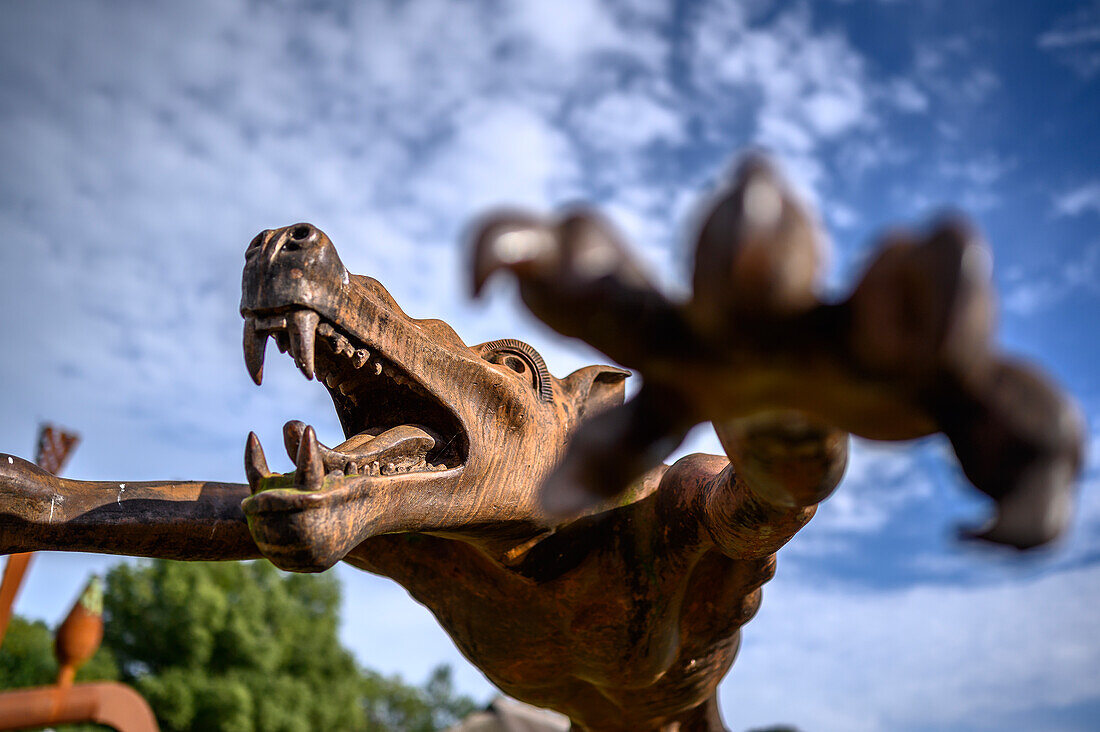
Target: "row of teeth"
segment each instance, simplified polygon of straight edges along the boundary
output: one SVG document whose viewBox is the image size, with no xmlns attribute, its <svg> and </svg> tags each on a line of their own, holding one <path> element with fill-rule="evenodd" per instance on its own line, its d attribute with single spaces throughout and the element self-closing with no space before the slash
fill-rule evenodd
<svg viewBox="0 0 1100 732">
<path fill-rule="evenodd" d="M 366 373 L 376 376 L 385 376 L 395 383 L 411 388 L 422 389 L 419 384 L 405 376 L 402 371 L 380 357 L 371 358 L 371 354 L 367 349 L 354 347 L 348 339 L 328 323 L 320 323 L 316 331 L 330 346 L 334 353 L 349 360 L 355 370 L 366 368 Z M 324 380 L 327 387 L 339 389 L 344 396 L 350 396 L 354 385 L 349 381 L 340 382 L 340 377 L 335 374 L 328 374 Z"/>
<path fill-rule="evenodd" d="M 332 456 L 343 454 L 322 446 L 317 440 L 315 430 L 311 427 L 306 427 L 295 454 L 291 455 L 300 487 L 310 490 L 317 490 L 322 487 L 326 469 L 325 453 Z M 386 462 L 374 461 L 360 466 L 351 455 L 348 459 L 343 469 L 343 474 L 368 476 L 391 475 L 414 472 L 444 471 L 449 467 L 442 463 L 429 463 L 423 455 L 413 462 Z M 259 491 L 264 480 L 275 475 L 269 468 L 261 445 L 255 433 L 250 433 L 246 444 L 245 455 L 245 470 L 252 495 Z M 329 471 L 328 475 L 339 474 L 339 469 Z M 327 467 L 333 467 L 330 462 Z"/>
<path fill-rule="evenodd" d="M 273 336 L 280 351 L 289 353 L 307 379 L 313 379 L 316 372 L 316 335 L 328 343 L 334 353 L 345 358 L 355 370 L 378 376 L 387 376 L 396 383 L 412 388 L 421 389 L 420 385 L 380 357 L 372 358 L 369 349 L 355 347 L 347 337 L 340 333 L 329 323 L 320 321 L 318 314 L 311 310 L 301 309 L 288 314 L 280 314 L 263 318 L 247 317 L 244 328 L 244 353 L 247 369 L 257 385 L 261 384 L 266 340 Z M 341 382 L 335 374 L 325 376 L 325 386 L 337 389 L 346 396 L 350 396 L 354 384 Z"/>
<path fill-rule="evenodd" d="M 389 463 L 382 465 L 376 461 L 369 464 L 359 471 L 351 461 L 345 469 L 345 474 L 352 475 L 357 474 L 373 476 L 384 475 L 389 475 L 412 472 L 441 471 L 449 469 L 444 463 L 435 464 L 429 463 L 425 459 L 421 459 L 411 464 L 406 463 L 402 464 Z"/>
<path fill-rule="evenodd" d="M 317 328 L 317 333 L 329 343 L 334 353 L 346 357 L 357 371 L 370 363 L 371 369 L 375 375 L 381 375 L 384 367 L 382 360 L 377 358 L 374 362 L 370 361 L 370 353 L 366 348 L 354 348 L 348 339 L 338 332 L 328 323 L 320 323 Z"/>
</svg>

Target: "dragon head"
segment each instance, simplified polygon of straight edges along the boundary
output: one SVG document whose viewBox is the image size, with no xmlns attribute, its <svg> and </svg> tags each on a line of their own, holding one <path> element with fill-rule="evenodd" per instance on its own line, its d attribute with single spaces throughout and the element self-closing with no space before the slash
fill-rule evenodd
<svg viewBox="0 0 1100 732">
<path fill-rule="evenodd" d="M 319 572 L 340 560 L 365 539 L 384 533 L 420 532 L 511 541 L 535 535 L 547 524 L 536 491 L 563 453 L 570 435 L 582 419 L 622 401 L 625 370 L 590 365 L 561 380 L 551 376 L 538 352 L 520 341 L 504 340 L 468 347 L 446 322 L 409 318 L 377 280 L 348 273 L 329 238 L 314 226 L 303 223 L 259 233 L 247 248 L 240 309 L 244 320 L 244 356 L 250 375 L 261 384 L 266 341 L 272 336 L 281 351 L 288 352 L 307 379 L 317 378 L 328 389 L 347 440 L 332 449 L 319 444 L 312 428 L 294 420 L 284 427 L 284 441 L 297 470 L 284 475 L 270 472 L 256 435 L 249 435 L 244 462 L 252 494 L 242 505 L 253 537 L 264 554 L 281 569 Z"/>
</svg>

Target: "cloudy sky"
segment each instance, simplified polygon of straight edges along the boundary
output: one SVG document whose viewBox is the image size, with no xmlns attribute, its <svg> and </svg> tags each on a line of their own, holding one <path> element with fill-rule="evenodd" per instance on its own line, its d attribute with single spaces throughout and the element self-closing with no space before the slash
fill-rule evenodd
<svg viewBox="0 0 1100 732">
<path fill-rule="evenodd" d="M 517 336 L 540 348 L 557 375 L 602 357 L 533 323 L 507 286 L 492 287 L 488 303 L 470 303 L 464 278 L 463 226 L 484 207 L 508 203 L 548 209 L 579 198 L 595 202 L 629 235 L 668 288 L 683 291 L 690 255 L 684 244 L 697 202 L 748 145 L 766 146 L 819 215 L 833 245 L 828 287 L 843 292 L 886 224 L 920 224 L 947 206 L 972 215 L 992 245 L 1001 300 L 1000 339 L 1010 351 L 1041 361 L 1076 396 L 1089 418 L 1091 453 L 1100 452 L 1100 353 L 1095 338 L 1100 296 L 1100 3 L 967 2 L 645 2 L 638 0 L 371 2 L 354 8 L 318 0 L 308 3 L 7 2 L 0 5 L 0 309 L 0 451 L 31 456 L 38 421 L 50 418 L 85 435 L 66 474 L 85 479 L 202 478 L 241 481 L 244 438 L 252 428 L 273 448 L 288 418 L 314 423 L 323 441 L 338 441 L 339 427 L 323 390 L 301 378 L 288 358 L 271 359 L 262 389 L 251 385 L 240 354 L 239 282 L 245 246 L 257 231 L 307 219 L 329 232 L 350 270 L 378 277 L 412 315 L 444 317 L 469 342 Z M 733 729 L 783 721 L 814 730 L 1095 730 L 1100 713 L 1100 463 L 1090 459 L 1073 533 L 1056 548 L 1023 558 L 961 546 L 951 539 L 958 524 L 979 522 L 986 505 L 968 493 L 941 440 L 901 446 L 857 445 L 846 483 L 787 549 L 720 696 Z M 349 569 L 337 569 L 345 588 L 343 636 L 365 664 L 418 681 L 439 661 L 455 663 L 461 688 L 486 698 L 491 688 L 399 586 Z M 59 554 L 37 556 L 16 611 L 54 622 L 64 613 L 86 575 L 118 560 Z M 684 449 L 718 451 L 713 435 L 701 429 Z"/>
</svg>

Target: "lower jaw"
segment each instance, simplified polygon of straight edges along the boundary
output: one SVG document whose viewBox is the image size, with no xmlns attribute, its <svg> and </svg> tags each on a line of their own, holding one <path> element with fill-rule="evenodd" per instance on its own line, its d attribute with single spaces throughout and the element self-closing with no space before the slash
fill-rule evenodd
<svg viewBox="0 0 1100 732">
<path fill-rule="evenodd" d="M 246 512 L 249 530 L 261 553 L 280 569 L 296 572 L 320 572 L 332 567 L 360 543 L 370 531 L 369 522 L 354 519 L 346 514 L 346 506 L 319 506 L 311 508 L 276 511 Z"/>
<path fill-rule="evenodd" d="M 432 501 L 425 499 L 439 491 L 443 484 L 455 481 L 464 469 L 460 467 L 446 471 L 408 474 L 391 478 L 345 477 L 351 484 L 314 492 L 279 489 L 261 492 L 246 499 L 242 505 L 251 535 L 261 553 L 281 570 L 297 572 L 321 572 L 335 565 L 364 540 L 380 532 L 431 530 Z M 398 485 L 409 482 L 410 477 L 420 486 Z"/>
</svg>

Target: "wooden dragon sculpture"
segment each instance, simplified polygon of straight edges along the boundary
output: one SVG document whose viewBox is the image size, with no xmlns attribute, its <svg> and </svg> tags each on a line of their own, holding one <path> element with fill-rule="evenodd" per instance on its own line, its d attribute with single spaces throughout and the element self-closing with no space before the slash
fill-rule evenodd
<svg viewBox="0 0 1100 732">
<path fill-rule="evenodd" d="M 530 310 L 559 331 L 583 339 L 644 378 L 641 390 L 623 405 L 625 370 L 594 365 L 555 379 L 533 348 L 511 339 L 467 347 L 447 324 L 407 317 L 377 280 L 347 273 L 327 235 L 307 223 L 261 232 L 247 248 L 241 307 L 246 367 L 259 384 L 268 337 L 329 390 L 348 440 L 332 449 L 319 444 L 312 428 L 292 421 L 283 430 L 294 472 L 273 474 L 254 434 L 245 450 L 246 485 L 194 482 L 107 483 L 61 480 L 16 457 L 0 456 L 0 551 L 75 550 L 194 560 L 264 558 L 289 571 L 321 571 L 342 560 L 397 581 L 432 611 L 465 655 L 508 695 L 567 714 L 576 730 L 720 730 L 716 688 L 737 655 L 741 628 L 758 610 L 761 587 L 775 572 L 775 552 L 799 530 L 838 483 L 845 467 L 849 432 L 876 440 L 904 440 L 943 431 L 972 484 L 995 500 L 996 516 L 980 537 L 1026 549 L 1055 538 L 1068 523 L 1082 455 L 1082 424 L 1072 403 L 1035 370 L 997 355 L 990 345 L 992 302 L 987 251 L 964 223 L 948 220 L 925 234 L 893 232 L 848 299 L 827 305 L 814 296 L 819 252 L 811 221 L 769 164 L 750 156 L 714 202 L 700 232 L 691 301 L 677 303 L 660 294 L 602 219 L 581 209 L 551 222 L 522 214 L 499 214 L 482 220 L 473 234 L 475 290 L 496 271 L 511 271 Z M 727 456 L 693 455 L 663 466 L 690 426 L 713 421 Z"/>
</svg>

